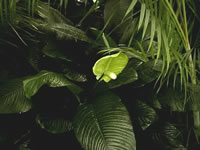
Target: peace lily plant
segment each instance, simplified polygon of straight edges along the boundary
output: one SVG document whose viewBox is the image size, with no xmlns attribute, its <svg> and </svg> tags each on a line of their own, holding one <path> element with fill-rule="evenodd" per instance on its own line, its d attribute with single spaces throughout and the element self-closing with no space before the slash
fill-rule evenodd
<svg viewBox="0 0 200 150">
<path fill-rule="evenodd" d="M 89 0 L 0 0 L 0 106 L 0 148 L 5 149 L 33 150 L 44 149 L 64 149 L 105 150 L 142 150 L 148 148 L 167 150 L 192 150 L 199 149 L 200 125 L 200 94 L 199 76 L 200 64 L 199 60 L 200 34 L 199 26 L 200 22 L 200 15 L 199 11 L 200 1 L 194 0 Z"/>
</svg>

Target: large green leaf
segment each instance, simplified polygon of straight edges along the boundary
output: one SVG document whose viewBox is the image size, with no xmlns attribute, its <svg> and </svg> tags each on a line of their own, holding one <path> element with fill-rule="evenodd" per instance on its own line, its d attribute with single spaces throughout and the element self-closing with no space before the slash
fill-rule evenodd
<svg viewBox="0 0 200 150">
<path fill-rule="evenodd" d="M 36 118 L 36 122 L 40 125 L 40 127 L 49 132 L 54 134 L 65 133 L 63 132 L 71 131 L 73 128 L 72 122 L 70 120 L 66 120 L 66 119 L 62 117 L 63 118 L 53 117 L 49 117 L 44 115 L 38 114 Z"/>
<path fill-rule="evenodd" d="M 24 85 L 24 89 L 26 97 L 29 98 L 35 94 L 36 94 L 40 87 L 45 84 L 49 85 L 51 87 L 60 87 L 65 86 L 73 93 L 77 96 L 82 90 L 81 88 L 70 81 L 62 74 L 51 72 L 45 71 L 41 71 L 41 72 L 34 76 L 30 77 L 23 81 Z"/>
<path fill-rule="evenodd" d="M 101 78 L 101 80 L 105 80 L 103 81 L 108 82 L 112 79 L 116 79 L 118 74 L 124 69 L 128 62 L 128 56 L 120 52 L 115 54 L 114 54 L 102 57 L 102 58 L 97 61 L 93 67 L 93 72 L 96 76 L 96 78 L 97 80 Z"/>
<path fill-rule="evenodd" d="M 67 24 L 63 24 L 55 23 L 57 24 L 49 25 L 50 24 L 45 25 L 41 25 L 41 29 L 50 34 L 51 35 L 55 36 L 56 39 L 61 40 L 77 40 L 75 41 L 79 40 L 82 41 L 89 42 L 90 40 L 84 31 L 82 31 L 82 30 Z"/>
<path fill-rule="evenodd" d="M 84 104 L 79 107 L 78 112 L 74 119 L 74 129 L 78 140 L 81 144 L 84 149 L 91 150 L 109 150 L 113 149 L 122 150 L 136 150 L 136 143 L 131 122 L 128 111 L 125 107 L 120 101 L 119 97 L 109 92 L 104 93 L 100 93 L 96 98 L 91 104 Z"/>
<path fill-rule="evenodd" d="M 199 111 L 200 109 L 200 91 L 200 85 L 198 85 L 188 84 L 187 89 L 187 98 L 185 98 L 185 93 L 183 89 L 176 87 L 175 88 L 171 85 L 167 87 L 163 87 L 159 93 L 154 97 L 153 101 L 157 101 L 160 103 L 161 107 L 167 109 L 171 111 L 176 111 L 180 112 L 189 111 Z"/>
<path fill-rule="evenodd" d="M 129 6 L 131 2 L 131 0 L 107 0 L 105 4 L 104 13 L 104 21 L 106 25 L 109 21 L 109 23 L 112 27 L 112 25 L 116 26 L 117 25 L 121 22 L 125 15 L 126 13 L 126 17 L 127 16 L 129 12 L 126 11 L 129 9 Z"/>
<path fill-rule="evenodd" d="M 37 10 L 39 16 L 44 19 L 44 21 L 40 23 L 39 28 L 44 31 L 51 35 L 53 34 L 55 37 L 56 38 L 60 40 L 78 40 L 82 41 L 89 42 L 90 40 L 86 34 L 85 32 L 80 29 L 73 26 L 73 23 L 59 12 L 53 8 L 52 8 L 47 5 L 41 2 Z"/>
<path fill-rule="evenodd" d="M 30 101 L 25 97 L 25 94 L 23 88 L 23 79 L 15 79 L 13 80 L 12 80 L 0 85 L 0 113 L 17 113 L 26 112 L 31 109 L 32 105 Z"/>
<path fill-rule="evenodd" d="M 138 102 L 137 100 L 136 107 L 137 119 L 142 129 L 144 130 L 150 126 L 152 126 L 150 125 L 156 121 L 158 116 L 157 115 L 154 109 L 145 103 L 139 100 Z"/>
<path fill-rule="evenodd" d="M 162 89 L 161 90 L 157 95 L 157 96 L 154 97 L 153 101 L 158 101 L 161 105 L 161 107 L 167 109 L 171 111 L 181 111 L 179 112 L 185 111 L 185 107 L 186 103 L 185 101 L 184 92 L 179 89 L 171 87 L 167 87 Z"/>
</svg>

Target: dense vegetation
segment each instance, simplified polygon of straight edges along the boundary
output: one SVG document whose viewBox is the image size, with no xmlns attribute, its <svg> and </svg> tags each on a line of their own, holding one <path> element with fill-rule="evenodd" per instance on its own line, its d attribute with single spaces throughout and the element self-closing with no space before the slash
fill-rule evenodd
<svg viewBox="0 0 200 150">
<path fill-rule="evenodd" d="M 0 0 L 0 149 L 9 150 L 32 150 L 45 149 L 60 150 L 64 149 L 87 150 L 144 150 L 148 149 L 163 150 L 198 150 L 200 133 L 200 91 L 199 76 L 200 64 L 199 55 L 200 41 L 200 14 L 199 9 L 200 1 L 194 0 L 92 0 Z"/>
</svg>

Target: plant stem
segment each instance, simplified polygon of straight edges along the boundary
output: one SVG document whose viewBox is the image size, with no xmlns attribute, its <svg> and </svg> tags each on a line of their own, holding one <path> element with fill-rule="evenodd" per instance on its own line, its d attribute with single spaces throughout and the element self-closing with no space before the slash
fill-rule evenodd
<svg viewBox="0 0 200 150">
<path fill-rule="evenodd" d="M 189 41 L 188 37 L 187 22 L 187 18 L 186 13 L 185 2 L 186 4 L 185 0 L 182 0 L 183 14 L 184 19 L 183 21 L 184 27 L 185 37 L 186 51 L 187 51 L 191 50 Z M 188 60 L 190 71 L 190 73 L 191 83 L 194 85 L 198 84 L 196 82 L 196 70 L 195 65 L 193 61 L 192 54 L 191 53 Z M 200 112 L 198 111 L 193 111 L 194 127 L 194 128 L 199 129 L 200 129 Z"/>
</svg>

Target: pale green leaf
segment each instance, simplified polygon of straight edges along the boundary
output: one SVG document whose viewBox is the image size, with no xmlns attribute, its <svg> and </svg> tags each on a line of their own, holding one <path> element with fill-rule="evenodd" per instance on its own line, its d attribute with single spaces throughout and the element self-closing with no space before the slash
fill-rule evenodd
<svg viewBox="0 0 200 150">
<path fill-rule="evenodd" d="M 95 76 L 96 74 L 96 79 L 99 80 L 100 78 L 106 82 L 108 82 L 112 79 L 116 79 L 118 74 L 122 72 L 123 68 L 124 69 L 128 62 L 128 58 L 127 55 L 126 55 L 121 52 L 118 53 L 106 56 L 103 57 L 96 62 L 93 67 L 93 72 Z"/>
<path fill-rule="evenodd" d="M 81 88 L 70 81 L 62 74 L 51 72 L 45 71 L 41 71 L 41 72 L 34 76 L 30 77 L 23 81 L 25 94 L 27 98 L 31 98 L 32 96 L 36 94 L 39 89 L 39 88 L 45 84 L 49 85 L 51 87 L 61 87 L 66 86 L 73 94 L 78 95 L 82 90 Z"/>
<path fill-rule="evenodd" d="M 156 21 L 155 17 L 152 17 L 151 24 L 151 32 L 150 39 L 149 48 L 147 49 L 150 49 L 152 45 L 153 42 L 156 29 Z"/>
<path fill-rule="evenodd" d="M 127 10 L 122 20 L 124 20 L 127 15 L 132 11 L 137 2 L 137 0 L 132 0 L 132 1 Z"/>
<path fill-rule="evenodd" d="M 89 150 L 136 150 L 136 143 L 132 125 L 128 112 L 124 105 L 120 101 L 119 97 L 109 92 L 100 93 L 91 104 L 84 104 L 80 106 L 76 115 L 74 119 L 74 128 L 76 136 L 78 140 L 84 149 Z"/>
<path fill-rule="evenodd" d="M 139 30 L 143 22 L 145 15 L 146 7 L 145 3 L 142 3 L 141 6 L 140 15 L 139 19 L 138 30 Z"/>
<path fill-rule="evenodd" d="M 143 31 L 142 38 L 143 39 L 145 35 L 149 22 L 150 16 L 150 10 L 148 8 L 146 11 L 145 18 Z"/>
</svg>

